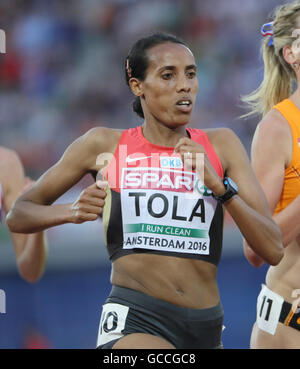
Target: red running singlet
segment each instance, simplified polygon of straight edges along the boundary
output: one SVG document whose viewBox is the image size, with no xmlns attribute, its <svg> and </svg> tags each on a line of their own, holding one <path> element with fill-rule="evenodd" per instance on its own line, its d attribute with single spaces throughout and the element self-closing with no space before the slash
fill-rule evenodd
<svg viewBox="0 0 300 369">
<path fill-rule="evenodd" d="M 195 171 L 185 169 L 179 154 L 173 154 L 175 148 L 156 145 L 146 140 L 142 131 L 142 126 L 123 131 L 113 158 L 103 173 L 105 178 L 109 183 L 103 215 L 104 233 L 110 259 L 114 260 L 122 256 L 134 253 L 150 253 L 203 260 L 217 265 L 221 256 L 223 229 L 223 208 L 211 195 L 211 191 L 200 181 Z M 190 138 L 203 146 L 212 165 L 219 176 L 223 179 L 223 171 L 221 163 L 205 132 L 199 129 L 187 128 L 187 132 Z"/>
</svg>

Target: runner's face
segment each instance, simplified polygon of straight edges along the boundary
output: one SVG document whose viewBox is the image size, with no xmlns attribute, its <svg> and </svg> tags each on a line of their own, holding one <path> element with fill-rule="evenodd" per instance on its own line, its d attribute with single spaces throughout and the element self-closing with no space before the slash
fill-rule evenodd
<svg viewBox="0 0 300 369">
<path fill-rule="evenodd" d="M 194 57 L 191 51 L 183 45 L 172 43 L 164 43 L 151 48 L 147 52 L 149 63 L 145 80 L 141 83 L 143 94 L 142 101 L 144 112 L 146 119 L 153 119 L 173 128 L 186 124 L 189 122 L 198 89 L 198 82 L 196 74 L 196 66 Z"/>
</svg>

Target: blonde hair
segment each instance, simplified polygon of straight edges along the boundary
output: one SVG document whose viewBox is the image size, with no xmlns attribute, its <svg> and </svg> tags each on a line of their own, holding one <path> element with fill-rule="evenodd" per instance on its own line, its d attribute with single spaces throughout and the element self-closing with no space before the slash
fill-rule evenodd
<svg viewBox="0 0 300 369">
<path fill-rule="evenodd" d="M 244 117 L 256 114 L 262 114 L 263 116 L 269 112 L 273 106 L 290 96 L 292 92 L 292 83 L 296 78 L 294 70 L 285 60 L 282 52 L 284 47 L 292 44 L 296 40 L 292 35 L 293 31 L 297 28 L 297 18 L 300 14 L 300 0 L 279 6 L 275 9 L 273 17 L 274 21 L 273 28 L 273 44 L 269 46 L 270 37 L 264 38 L 262 41 L 261 51 L 264 63 L 264 77 L 262 82 L 258 88 L 248 95 L 241 97 L 242 101 L 248 105 L 250 112 L 244 115 Z"/>
</svg>

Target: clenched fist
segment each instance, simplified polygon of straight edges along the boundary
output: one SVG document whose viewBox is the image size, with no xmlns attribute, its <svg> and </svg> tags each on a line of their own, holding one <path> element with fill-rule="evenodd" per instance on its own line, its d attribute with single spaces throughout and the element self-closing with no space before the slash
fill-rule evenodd
<svg viewBox="0 0 300 369">
<path fill-rule="evenodd" d="M 220 195 L 225 192 L 225 188 L 221 179 L 216 172 L 209 160 L 206 151 L 202 145 L 186 137 L 179 138 L 179 140 L 174 149 L 174 152 L 180 154 L 186 169 L 191 169 L 195 170 L 199 179 L 204 182 L 207 188 L 211 190 L 215 194 Z"/>
<path fill-rule="evenodd" d="M 97 181 L 97 182 L 83 190 L 75 202 L 71 206 L 72 222 L 76 224 L 80 224 L 88 221 L 92 221 L 96 220 L 100 216 L 102 216 L 103 208 L 105 204 L 105 198 L 107 194 L 104 189 L 108 182 L 102 181 Z"/>
</svg>

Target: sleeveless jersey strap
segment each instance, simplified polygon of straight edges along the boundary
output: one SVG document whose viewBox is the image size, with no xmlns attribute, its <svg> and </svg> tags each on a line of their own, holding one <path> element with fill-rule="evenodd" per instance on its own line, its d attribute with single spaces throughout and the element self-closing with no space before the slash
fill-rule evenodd
<svg viewBox="0 0 300 369">
<path fill-rule="evenodd" d="M 300 111 L 294 103 L 289 99 L 285 99 L 280 103 L 274 106 L 273 108 L 279 111 L 284 117 L 287 121 L 291 129 L 292 135 L 293 145 L 292 164 L 299 156 L 300 158 L 299 151 L 299 141 L 298 141 L 300 137 Z"/>
</svg>

